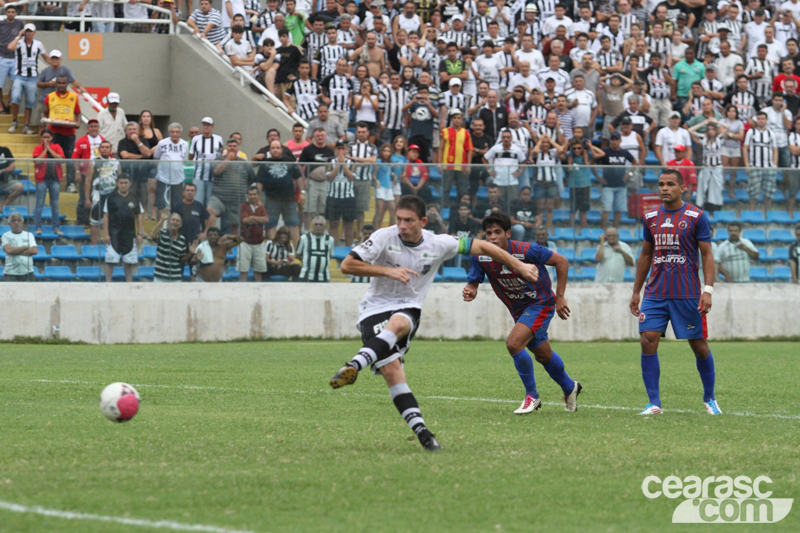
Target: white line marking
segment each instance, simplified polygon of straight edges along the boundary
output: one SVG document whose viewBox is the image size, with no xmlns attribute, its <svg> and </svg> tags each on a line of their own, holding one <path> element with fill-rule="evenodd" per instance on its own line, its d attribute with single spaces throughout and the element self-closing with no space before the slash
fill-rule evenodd
<svg viewBox="0 0 800 533">
<path fill-rule="evenodd" d="M 230 387 L 179 385 L 149 384 L 132 384 L 138 388 L 150 387 L 155 388 L 201 390 L 210 390 L 232 392 L 249 392 L 296 394 L 329 394 L 348 395 L 368 397 L 384 397 L 384 395 L 356 392 L 335 391 L 329 390 L 289 390 L 267 389 L 249 389 Z M 438 400 L 483 402 L 490 403 L 506 403 L 517 404 L 518 400 L 471 397 L 459 397 L 431 395 L 429 396 L 417 396 L 417 398 Z M 723 415 L 746 417 L 800 420 L 800 415 L 724 411 Z M 592 404 L 579 404 L 579 408 L 591 409 L 633 411 L 641 411 L 641 408 L 635 407 Z M 103 385 L 99 382 L 94 382 L 71 380 L 52 380 L 40 379 L 31 381 L 41 383 L 94 385 Z M 669 408 L 664 412 L 694 414 L 705 414 L 704 410 L 679 409 Z M 542 402 L 543 405 L 556 406 L 564 406 L 563 402 Z"/>
<path fill-rule="evenodd" d="M 187 531 L 207 533 L 253 533 L 252 531 L 238 530 L 199 524 L 188 524 L 166 520 L 158 521 L 99 515 L 79 512 L 49 509 L 38 506 L 27 506 L 10 502 L 0 501 L 0 509 L 19 513 L 32 514 L 71 520 L 86 520 L 117 523 L 127 525 L 179 531 Z"/>
</svg>

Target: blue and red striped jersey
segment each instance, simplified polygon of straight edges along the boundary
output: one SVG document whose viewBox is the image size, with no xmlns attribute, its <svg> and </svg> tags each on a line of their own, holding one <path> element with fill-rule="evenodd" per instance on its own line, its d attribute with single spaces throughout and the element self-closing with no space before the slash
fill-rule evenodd
<svg viewBox="0 0 800 533">
<path fill-rule="evenodd" d="M 553 252 L 547 248 L 531 242 L 509 241 L 507 252 L 525 263 L 538 265 L 539 278 L 536 283 L 529 282 L 508 267 L 487 256 L 473 256 L 470 271 L 468 277 L 468 283 L 482 283 L 486 274 L 496 294 L 509 310 L 514 319 L 518 320 L 526 308 L 535 305 L 555 305 L 555 299 L 550 278 L 544 265 L 552 257 Z"/>
<path fill-rule="evenodd" d="M 670 211 L 664 209 L 663 205 L 656 210 L 645 214 L 643 236 L 645 241 L 653 243 L 654 249 L 649 282 L 645 290 L 645 297 L 665 299 L 696 299 L 700 297 L 701 289 L 698 273 L 700 256 L 698 242 L 711 242 L 711 232 L 708 217 L 701 209 L 686 202 L 680 209 Z"/>
</svg>

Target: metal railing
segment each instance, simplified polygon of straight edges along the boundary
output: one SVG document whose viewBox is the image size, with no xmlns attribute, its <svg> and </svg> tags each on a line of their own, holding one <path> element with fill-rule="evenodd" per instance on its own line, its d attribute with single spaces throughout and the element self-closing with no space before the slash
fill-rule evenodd
<svg viewBox="0 0 800 533">
<path fill-rule="evenodd" d="M 22 14 L 17 17 L 26 21 L 43 21 L 70 22 L 79 21 L 79 32 L 86 32 L 86 21 L 108 22 L 132 24 L 169 24 L 169 34 L 175 34 L 175 26 L 172 22 L 171 17 L 167 19 L 119 19 L 112 17 L 99 17 L 87 16 L 85 8 L 78 17 L 65 16 L 33 15 Z M 148 10 L 172 15 L 170 10 L 156 6 L 147 4 L 140 4 Z M 124 4 L 129 3 L 125 0 L 89 0 L 89 4 L 96 3 L 105 3 Z M 18 0 L 20 1 L 6 3 L 5 6 L 16 6 L 29 5 L 36 2 L 33 0 Z M 62 3 L 67 3 L 80 2 L 83 0 L 63 0 Z"/>
</svg>

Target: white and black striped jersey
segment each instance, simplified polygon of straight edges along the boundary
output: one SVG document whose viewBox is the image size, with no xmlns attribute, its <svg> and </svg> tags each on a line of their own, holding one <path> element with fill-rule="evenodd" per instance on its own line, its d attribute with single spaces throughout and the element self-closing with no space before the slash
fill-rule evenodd
<svg viewBox="0 0 800 533">
<path fill-rule="evenodd" d="M 555 82 L 555 88 L 554 90 L 556 95 L 564 94 L 567 89 L 571 88 L 571 80 L 569 75 L 565 70 L 561 69 L 554 71 L 548 67 L 537 72 L 536 74 L 540 81 L 542 87 L 544 87 L 547 79 L 553 78 Z"/>
<path fill-rule="evenodd" d="M 621 62 L 623 60 L 622 55 L 619 51 L 612 49 L 607 52 L 601 49 L 597 52 L 596 56 L 596 60 L 599 64 L 601 68 L 606 68 L 616 66 L 617 62 Z"/>
<path fill-rule="evenodd" d="M 337 43 L 344 45 L 356 45 L 356 33 L 352 26 L 350 30 L 337 29 Z"/>
<path fill-rule="evenodd" d="M 747 131 L 744 142 L 745 149 L 747 147 L 748 161 L 751 167 L 762 168 L 769 168 L 774 166 L 773 148 L 777 148 L 776 138 L 768 128 L 762 131 L 757 128 L 754 128 Z"/>
<path fill-rule="evenodd" d="M 266 9 L 259 14 L 255 25 L 260 28 L 268 28 L 274 25 L 275 17 L 281 10 L 277 10 L 273 12 L 268 9 Z M 278 44 L 276 42 L 276 47 Z"/>
<path fill-rule="evenodd" d="M 665 37 L 657 39 L 651 35 L 645 38 L 648 50 L 652 54 L 657 54 L 664 60 L 665 60 L 670 50 L 671 41 Z"/>
<path fill-rule="evenodd" d="M 489 38 L 488 29 L 488 25 L 491 20 L 488 15 L 488 10 L 486 15 L 483 16 L 477 15 L 470 20 L 467 27 L 469 32 L 474 40 L 474 44 L 480 49 L 483 45 L 483 42 Z"/>
<path fill-rule="evenodd" d="M 242 37 L 242 42 L 249 42 L 252 48 L 256 48 L 257 44 L 257 40 L 253 32 L 249 29 L 245 29 L 244 33 Z M 232 31 L 228 30 L 224 38 L 219 44 L 222 49 L 225 50 L 225 47 L 228 42 L 233 40 Z M 165 27 L 167 26 L 163 25 Z"/>
<path fill-rule="evenodd" d="M 647 92 L 653 99 L 660 100 L 669 100 L 671 97 L 671 87 L 666 78 L 664 68 L 653 68 L 651 67 L 645 72 L 644 77 L 647 88 Z"/>
<path fill-rule="evenodd" d="M 404 127 L 405 119 L 402 109 L 406 104 L 410 98 L 407 90 L 400 88 L 395 92 L 390 86 L 382 90 L 379 94 L 379 109 L 383 114 L 383 119 L 387 129 L 400 129 Z"/>
<path fill-rule="evenodd" d="M 350 111 L 349 97 L 355 90 L 351 79 L 337 74 L 332 74 L 322 80 L 320 86 L 324 94 L 332 100 L 329 109 L 332 111 Z"/>
<path fill-rule="evenodd" d="M 800 146 L 800 132 L 791 132 L 788 137 L 789 146 Z M 800 155 L 791 155 L 791 160 L 790 164 L 791 168 L 800 169 Z"/>
<path fill-rule="evenodd" d="M 560 160 L 556 155 L 556 149 L 553 148 L 548 151 L 540 150 L 536 157 L 535 162 L 537 169 L 537 174 L 535 180 L 539 182 L 550 183 L 555 183 L 558 181 L 560 172 Z"/>
<path fill-rule="evenodd" d="M 447 59 L 447 55 L 443 56 L 434 51 L 429 54 L 427 62 L 427 70 L 431 75 L 434 85 L 441 86 L 441 74 L 439 71 L 439 66 L 441 62 Z"/>
<path fill-rule="evenodd" d="M 39 73 L 38 62 L 38 58 L 40 54 L 46 54 L 44 46 L 39 40 L 33 39 L 29 46 L 23 38 L 18 41 L 17 47 L 14 53 L 15 57 L 15 75 L 27 77 L 38 77 Z"/>
<path fill-rule="evenodd" d="M 304 81 L 299 78 L 292 82 L 286 93 L 294 96 L 296 100 L 296 111 L 304 120 L 309 121 L 316 117 L 319 104 L 318 97 L 320 94 L 319 84 L 316 80 L 310 79 Z"/>
<path fill-rule="evenodd" d="M 508 100 L 507 106 L 509 113 L 517 113 L 520 117 L 521 122 L 523 116 L 522 114 L 525 107 L 528 103 L 524 97 L 521 101 L 517 101 L 514 97 Z"/>
<path fill-rule="evenodd" d="M 510 67 L 514 67 L 514 58 L 513 54 L 508 54 L 502 51 L 497 54 L 499 58 L 500 67 L 503 69 Z M 501 76 L 500 86 L 508 89 L 509 73 L 502 73 Z M 511 74 L 515 74 L 512 71 Z"/>
<path fill-rule="evenodd" d="M 712 141 L 709 140 L 705 134 L 699 134 L 698 138 L 703 149 L 703 167 L 722 167 L 721 152 L 724 141 L 719 135 Z"/>
<path fill-rule="evenodd" d="M 348 144 L 347 152 L 349 157 L 368 158 L 378 156 L 378 150 L 376 146 L 370 142 L 362 143 L 357 140 L 356 141 Z M 360 163 L 355 165 L 355 179 L 359 181 L 368 181 L 372 179 L 374 165 L 370 164 Z"/>
<path fill-rule="evenodd" d="M 561 129 L 557 126 L 553 128 L 548 127 L 546 123 L 543 122 L 533 129 L 537 133 L 537 138 L 542 136 L 546 134 L 554 141 L 558 142 L 558 134 L 561 133 Z M 533 139 L 530 143 L 533 144 Z"/>
<path fill-rule="evenodd" d="M 699 37 L 709 34 L 716 34 L 718 28 L 721 23 L 718 21 L 709 21 L 705 20 L 700 23 L 698 29 Z M 698 39 L 697 50 L 697 57 L 701 58 L 705 57 L 705 52 L 709 49 L 710 42 L 704 42 Z"/>
<path fill-rule="evenodd" d="M 209 42 L 216 44 L 220 42 L 225 36 L 225 30 L 222 25 L 222 19 L 221 12 L 213 8 L 205 15 L 200 8 L 193 11 L 189 18 L 193 19 L 201 32 L 203 32 L 209 23 L 215 25 L 211 30 L 207 32 L 206 36 Z"/>
<path fill-rule="evenodd" d="M 527 35 L 531 35 L 533 40 L 534 46 L 539 46 L 543 39 L 544 32 L 543 34 L 542 26 L 539 20 L 535 20 L 533 24 L 526 24 L 525 33 Z"/>
<path fill-rule="evenodd" d="M 645 57 L 638 56 L 638 61 L 637 72 L 640 77 L 643 74 L 645 70 L 649 69 L 651 55 L 649 52 L 645 52 Z M 625 58 L 623 64 L 623 72 L 628 71 L 629 69 L 629 64 L 632 53 Z M 631 73 L 632 78 L 636 73 Z"/>
<path fill-rule="evenodd" d="M 299 242 L 297 252 L 302 262 L 302 268 L 299 276 L 303 281 L 316 282 L 326 282 L 330 281 L 330 261 L 333 253 L 334 245 L 334 239 L 327 232 L 321 236 L 317 236 L 309 232 L 301 236 Z"/>
<path fill-rule="evenodd" d="M 410 61 L 413 60 L 413 55 L 416 51 L 417 56 L 424 62 L 427 62 L 428 52 L 423 46 L 419 46 L 414 52 L 409 45 L 403 45 L 398 53 L 398 58 L 403 58 Z M 413 67 L 414 77 L 417 79 L 425 67 Z M 402 68 L 401 73 L 402 75 Z"/>
<path fill-rule="evenodd" d="M 689 100 L 690 104 L 689 115 L 693 117 L 702 113 L 702 103 L 705 97 L 701 96 L 690 96 Z"/>
<path fill-rule="evenodd" d="M 555 16 L 555 9 L 556 5 L 561 4 L 560 0 L 537 0 L 536 3 L 539 9 L 539 13 L 538 18 L 541 20 L 545 20 L 551 16 Z"/>
<path fill-rule="evenodd" d="M 262 10 L 262 8 L 260 0 L 244 0 L 244 6 L 245 10 L 251 10 L 259 14 Z M 245 27 L 249 30 L 251 27 L 251 21 L 252 15 L 245 13 Z"/>
<path fill-rule="evenodd" d="M 41 7 L 54 7 L 56 8 L 61 7 L 61 2 L 55 1 L 39 1 L 38 4 Z"/>
<path fill-rule="evenodd" d="M 345 158 L 344 164 L 337 163 L 335 158 L 330 162 L 338 167 L 338 172 L 332 181 L 329 181 L 328 193 L 328 197 L 338 199 L 355 198 L 355 191 L 353 181 L 348 179 L 344 171 L 345 166 L 353 172 L 354 162 L 351 158 Z"/>
<path fill-rule="evenodd" d="M 611 49 L 619 51 L 622 51 L 626 37 L 622 30 L 618 28 L 616 35 L 611 31 L 609 27 L 605 27 L 601 34 L 602 35 L 606 35 L 610 38 L 611 42 Z"/>
<path fill-rule="evenodd" d="M 528 102 L 523 108 L 521 120 L 528 122 L 531 128 L 536 132 L 540 124 L 543 124 L 549 110 L 543 105 L 536 105 L 530 102 Z"/>
<path fill-rule="evenodd" d="M 451 118 L 449 112 L 452 109 L 456 108 L 460 109 L 465 116 L 467 111 L 467 101 L 466 97 L 463 93 L 453 94 L 450 90 L 443 92 L 439 103 L 444 106 L 447 114 L 444 128 L 451 127 Z"/>
<path fill-rule="evenodd" d="M 734 93 L 730 93 L 726 98 L 726 103 L 732 104 L 736 107 L 738 114 L 738 118 L 744 122 L 747 122 L 750 118 L 754 117 L 757 109 L 757 100 L 755 96 L 752 92 L 748 91 L 743 92 L 735 91 Z"/>
<path fill-rule="evenodd" d="M 755 78 L 750 80 L 750 88 L 757 98 L 768 98 L 771 94 L 771 90 L 773 77 L 777 74 L 776 70 L 772 62 L 768 59 L 760 60 L 757 58 L 752 58 L 747 61 L 744 74 L 749 76 L 758 72 L 764 73 L 761 78 Z"/>
<path fill-rule="evenodd" d="M 194 169 L 194 180 L 205 181 L 213 181 L 212 170 L 213 166 L 212 162 L 221 154 L 224 148 L 223 140 L 220 135 L 212 133 L 210 138 L 203 135 L 197 135 L 192 138 L 189 150 L 189 154 L 196 163 Z"/>
<path fill-rule="evenodd" d="M 631 34 L 631 26 L 634 22 L 638 22 L 637 18 L 631 13 L 626 14 L 619 14 L 620 20 L 619 30 L 624 34 L 626 38 L 630 38 Z"/>
<path fill-rule="evenodd" d="M 521 126 L 516 129 L 511 128 L 509 125 L 500 129 L 496 138 L 496 145 L 502 144 L 502 134 L 505 132 L 510 132 L 512 139 L 512 143 L 522 149 L 523 153 L 527 154 L 531 139 L 531 132 L 526 128 Z"/>
<path fill-rule="evenodd" d="M 742 22 L 738 20 L 729 20 L 725 23 L 729 29 L 728 41 L 731 45 L 732 50 L 736 51 L 741 44 L 744 28 Z"/>
<path fill-rule="evenodd" d="M 285 245 L 276 240 L 272 241 L 267 241 L 265 251 L 268 258 L 273 261 L 285 262 L 289 260 L 290 256 L 295 256 L 294 247 L 290 239 Z"/>
<path fill-rule="evenodd" d="M 459 46 L 459 50 L 472 45 L 472 36 L 466 31 L 457 32 L 451 29 L 451 30 L 442 34 L 441 36 L 447 43 L 454 42 Z"/>
<path fill-rule="evenodd" d="M 325 44 L 318 52 L 314 62 L 320 65 L 319 78 L 322 79 L 334 73 L 335 71 L 337 61 L 341 58 L 349 59 L 347 49 L 339 45 L 335 45 Z"/>
<path fill-rule="evenodd" d="M 706 78 L 699 80 L 704 91 L 710 91 L 725 94 L 723 83 L 717 79 L 710 80 Z M 714 104 L 714 109 L 719 112 L 721 112 L 723 106 L 721 100 L 717 99 L 712 99 Z"/>
<path fill-rule="evenodd" d="M 328 43 L 328 41 L 326 33 L 319 34 L 312 32 L 306 35 L 303 43 L 306 53 L 306 57 L 310 60 L 315 60 L 320 49 Z"/>
</svg>

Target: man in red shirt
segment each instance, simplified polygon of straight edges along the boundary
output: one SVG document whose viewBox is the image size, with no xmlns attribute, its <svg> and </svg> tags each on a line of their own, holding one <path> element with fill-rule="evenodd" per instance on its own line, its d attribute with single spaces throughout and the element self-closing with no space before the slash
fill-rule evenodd
<svg viewBox="0 0 800 533">
<path fill-rule="evenodd" d="M 450 191 L 454 181 L 457 189 L 455 204 L 460 203 L 461 196 L 469 191 L 469 172 L 467 168 L 461 165 L 471 162 L 474 148 L 470 133 L 463 126 L 464 121 L 462 111 L 454 107 L 449 112 L 452 126 L 441 131 L 441 141 L 439 145 L 438 161 L 442 163 L 443 184 L 442 189 L 442 206 L 447 206 L 451 204 Z"/>
<path fill-rule="evenodd" d="M 800 77 L 794 74 L 795 66 L 793 58 L 784 58 L 781 62 L 781 69 L 782 73 L 775 77 L 773 81 L 772 92 L 775 93 L 785 93 L 784 83 L 787 79 L 791 79 L 795 80 L 795 93 L 800 95 Z"/>
<path fill-rule="evenodd" d="M 55 80 L 56 90 L 48 94 L 44 100 L 43 116 L 51 121 L 49 128 L 53 135 L 53 144 L 59 145 L 62 149 L 66 158 L 71 158 L 75 143 L 75 135 L 77 127 L 80 123 L 81 111 L 77 94 L 68 91 L 68 77 L 60 74 Z M 75 174 L 73 166 L 67 166 L 67 180 L 69 192 L 74 192 L 75 182 Z"/>
<path fill-rule="evenodd" d="M 85 206 L 85 202 L 84 179 L 89 167 L 89 161 L 93 160 L 99 156 L 99 145 L 105 140 L 99 133 L 99 121 L 93 117 L 87 124 L 87 134 L 77 140 L 75 147 L 72 153 L 72 157 L 75 161 L 74 164 L 75 180 L 78 188 L 79 196 L 76 212 L 77 220 L 78 224 L 89 225 L 89 210 Z"/>
<path fill-rule="evenodd" d="M 689 202 L 693 192 L 696 188 L 697 182 L 697 176 L 695 164 L 692 161 L 685 157 L 687 148 L 683 145 L 676 145 L 674 149 L 676 159 L 667 162 L 667 167 L 675 167 L 681 173 L 686 189 L 684 196 L 684 201 Z"/>
<path fill-rule="evenodd" d="M 240 205 L 240 229 L 243 240 L 239 247 L 238 270 L 240 274 L 240 281 L 247 281 L 249 271 L 252 267 L 255 281 L 260 282 L 262 274 L 267 271 L 266 255 L 264 242 L 265 238 L 264 225 L 270 220 L 265 207 L 261 204 L 259 191 L 257 185 L 251 185 L 247 191 L 247 202 Z"/>
</svg>

